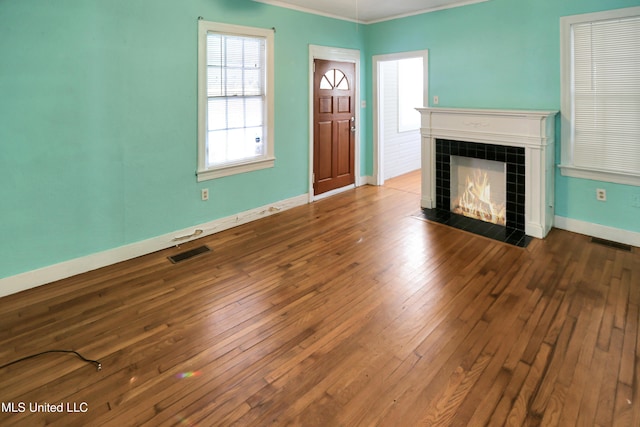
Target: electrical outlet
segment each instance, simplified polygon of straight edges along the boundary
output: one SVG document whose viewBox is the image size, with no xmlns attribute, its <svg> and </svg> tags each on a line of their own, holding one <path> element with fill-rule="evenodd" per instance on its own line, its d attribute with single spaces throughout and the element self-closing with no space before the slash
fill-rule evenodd
<svg viewBox="0 0 640 427">
<path fill-rule="evenodd" d="M 433 95 L 433 103 L 434 105 L 438 105 L 439 103 L 439 96 L 435 95 L 434 97 Z"/>
<path fill-rule="evenodd" d="M 631 206 L 635 208 L 640 208 L 640 195 L 636 195 L 632 196 Z"/>
<path fill-rule="evenodd" d="M 203 201 L 207 201 L 209 198 L 209 190 L 208 188 L 205 188 L 201 189 L 201 200 Z"/>
<path fill-rule="evenodd" d="M 604 189 L 596 189 L 596 199 L 599 201 L 605 201 L 607 200 L 606 195 L 606 190 Z"/>
</svg>

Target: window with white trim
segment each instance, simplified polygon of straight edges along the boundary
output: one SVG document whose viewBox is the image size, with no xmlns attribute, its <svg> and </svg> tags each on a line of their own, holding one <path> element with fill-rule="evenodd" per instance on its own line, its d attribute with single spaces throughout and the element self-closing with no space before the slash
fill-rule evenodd
<svg viewBox="0 0 640 427">
<path fill-rule="evenodd" d="M 560 167 L 563 175 L 635 185 L 640 184 L 640 6 L 561 18 L 562 157 Z"/>
<path fill-rule="evenodd" d="M 273 55 L 274 35 L 272 30 L 209 22 L 200 19 L 198 42 L 198 181 L 267 168 L 274 166 L 273 114 Z"/>
</svg>

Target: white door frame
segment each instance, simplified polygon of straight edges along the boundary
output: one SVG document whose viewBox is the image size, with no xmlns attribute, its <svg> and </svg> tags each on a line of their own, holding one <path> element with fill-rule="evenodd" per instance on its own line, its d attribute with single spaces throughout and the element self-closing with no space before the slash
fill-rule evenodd
<svg viewBox="0 0 640 427">
<path fill-rule="evenodd" d="M 380 120 L 381 112 L 381 98 L 383 84 L 382 77 L 382 63 L 387 62 L 420 57 L 423 58 L 423 97 L 425 106 L 429 104 L 428 87 L 428 50 L 405 52 L 380 55 L 374 55 L 372 59 L 373 63 L 373 166 L 373 179 L 376 185 L 384 185 L 384 175 L 383 171 L 384 165 L 383 145 L 384 143 L 383 132 L 384 130 L 382 121 Z"/>
<path fill-rule="evenodd" d="M 360 132 L 361 126 L 360 101 L 360 82 L 361 78 L 360 69 L 360 51 L 353 49 L 347 49 L 314 45 L 309 45 L 309 193 L 309 202 L 323 198 L 362 185 L 362 181 L 360 175 Z M 355 179 L 355 184 L 318 195 L 314 195 L 313 184 L 314 144 L 314 59 L 328 60 L 355 63 L 355 75 L 356 83 L 354 99 L 355 103 L 354 108 L 354 113 L 356 128 L 354 139 L 355 139 L 354 169 Z"/>
</svg>

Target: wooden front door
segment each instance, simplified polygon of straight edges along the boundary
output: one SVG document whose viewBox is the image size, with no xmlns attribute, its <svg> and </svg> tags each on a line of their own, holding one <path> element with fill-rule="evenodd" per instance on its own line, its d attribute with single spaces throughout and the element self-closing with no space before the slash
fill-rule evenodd
<svg viewBox="0 0 640 427">
<path fill-rule="evenodd" d="M 344 187 L 355 183 L 355 101 L 355 64 L 351 63 L 322 60 L 315 59 L 314 63 L 315 67 L 314 80 L 314 194 L 318 195 L 328 191 Z"/>
</svg>

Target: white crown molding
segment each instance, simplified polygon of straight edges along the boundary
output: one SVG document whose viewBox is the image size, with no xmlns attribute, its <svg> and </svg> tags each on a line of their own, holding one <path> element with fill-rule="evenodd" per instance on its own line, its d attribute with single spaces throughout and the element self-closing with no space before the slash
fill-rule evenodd
<svg viewBox="0 0 640 427">
<path fill-rule="evenodd" d="M 377 19 L 365 20 L 357 18 L 352 18 L 335 14 L 333 14 L 315 9 L 292 4 L 284 1 L 274 0 L 253 0 L 253 1 L 273 6 L 280 7 L 306 13 L 355 23 L 367 25 L 413 16 L 469 5 L 488 1 L 490 0 L 469 0 L 457 2 L 455 4 L 451 4 L 427 8 L 421 9 L 411 12 L 397 14 L 383 18 Z"/>
<path fill-rule="evenodd" d="M 439 6 L 430 8 L 422 9 L 417 11 L 396 15 L 380 19 L 367 21 L 363 22 L 365 24 L 374 24 L 382 22 L 414 16 L 434 12 L 449 9 L 480 3 L 490 1 L 488 0 L 469 0 L 467 1 L 462 1 L 454 4 L 448 5 Z"/>
<path fill-rule="evenodd" d="M 194 240 L 213 234 L 308 203 L 309 199 L 308 193 L 277 202 L 198 225 L 131 244 L 67 261 L 5 278 L 0 279 L 0 297 L 9 295 L 110 265 Z"/>
<path fill-rule="evenodd" d="M 366 22 L 353 19 L 338 15 L 320 11 L 315 9 L 295 5 L 281 1 L 275 0 L 253 0 L 253 1 L 277 7 L 279 7 L 315 15 L 341 20 L 352 22 L 360 24 L 366 24 Z"/>
</svg>

